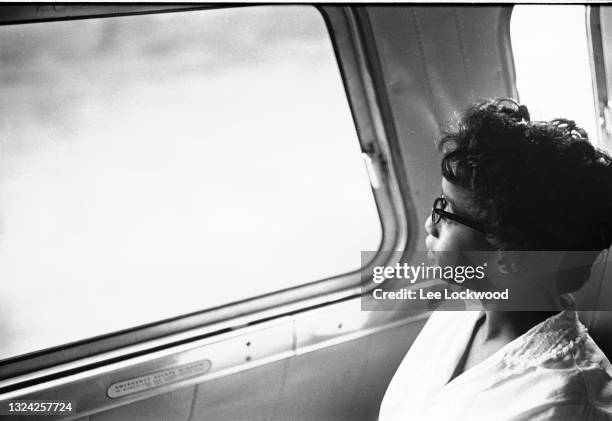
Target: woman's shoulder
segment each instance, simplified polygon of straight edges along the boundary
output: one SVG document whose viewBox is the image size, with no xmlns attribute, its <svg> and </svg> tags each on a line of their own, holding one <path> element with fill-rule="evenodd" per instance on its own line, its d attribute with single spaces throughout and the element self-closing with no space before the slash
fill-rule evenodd
<svg viewBox="0 0 612 421">
<path fill-rule="evenodd" d="M 571 404 L 585 404 L 587 408 L 599 409 L 607 412 L 612 420 L 612 366 L 609 360 L 589 335 L 587 333 L 582 341 L 556 360 L 543 365 L 544 368 L 567 374 L 561 376 L 562 382 L 560 386 L 560 391 L 567 402 Z"/>
<path fill-rule="evenodd" d="M 524 408 L 528 410 L 529 419 L 599 419 L 612 420 L 612 367 L 608 359 L 588 334 L 586 329 L 573 312 L 567 312 L 554 318 L 525 335 L 510 348 L 501 361 L 502 368 L 493 388 L 512 390 L 515 401 L 525 400 Z"/>
</svg>

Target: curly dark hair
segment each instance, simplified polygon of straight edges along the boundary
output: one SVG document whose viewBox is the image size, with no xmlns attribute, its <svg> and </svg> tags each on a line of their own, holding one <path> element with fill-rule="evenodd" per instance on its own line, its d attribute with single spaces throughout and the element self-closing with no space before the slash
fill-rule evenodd
<svg viewBox="0 0 612 421">
<path fill-rule="evenodd" d="M 527 108 L 508 98 L 496 98 L 476 103 L 466 111 L 456 126 L 445 132 L 438 145 L 443 155 L 441 164 L 443 176 L 450 182 L 472 192 L 474 213 L 493 237 L 499 250 L 583 250 L 598 251 L 610 247 L 612 240 L 612 160 L 608 154 L 592 146 L 585 131 L 571 120 L 557 119 L 548 122 L 531 121 Z"/>
</svg>

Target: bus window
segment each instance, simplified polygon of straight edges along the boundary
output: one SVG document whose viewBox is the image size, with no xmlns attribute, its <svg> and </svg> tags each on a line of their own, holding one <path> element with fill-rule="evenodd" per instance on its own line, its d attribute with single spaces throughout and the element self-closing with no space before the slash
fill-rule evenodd
<svg viewBox="0 0 612 421">
<path fill-rule="evenodd" d="M 585 6 L 575 5 L 516 5 L 513 9 L 511 21 L 511 38 L 517 81 L 517 87 L 521 102 L 529 104 L 532 120 L 548 120 L 561 117 L 572 118 L 586 130 L 592 143 L 602 146 L 598 134 L 592 78 L 590 63 L 585 14 Z"/>
<path fill-rule="evenodd" d="M 381 237 L 380 222 L 330 39 L 320 12 L 309 6 L 250 7 L 0 26 L 0 280 L 0 330 L 3 344 L 0 355 L 3 359 L 254 297 L 358 269 L 361 250 L 377 250 Z"/>
</svg>

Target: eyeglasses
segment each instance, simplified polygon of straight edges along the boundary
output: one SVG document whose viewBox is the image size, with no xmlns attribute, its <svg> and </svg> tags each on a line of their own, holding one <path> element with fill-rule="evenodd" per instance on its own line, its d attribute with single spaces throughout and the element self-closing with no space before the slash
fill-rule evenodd
<svg viewBox="0 0 612 421">
<path fill-rule="evenodd" d="M 440 195 L 442 196 L 436 198 L 433 203 L 431 218 L 432 220 L 432 224 L 435 225 L 439 223 L 442 217 L 444 217 L 448 219 L 466 226 L 483 233 L 486 233 L 486 231 L 483 224 L 468 218 L 463 217 L 445 210 L 448 204 L 447 200 L 445 199 L 444 195 Z"/>
</svg>

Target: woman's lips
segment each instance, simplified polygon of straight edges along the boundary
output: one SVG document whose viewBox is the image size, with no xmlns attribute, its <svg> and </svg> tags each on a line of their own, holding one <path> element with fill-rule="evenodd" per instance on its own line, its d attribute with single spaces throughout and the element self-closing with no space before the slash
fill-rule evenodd
<svg viewBox="0 0 612 421">
<path fill-rule="evenodd" d="M 437 264 L 438 260 L 438 258 L 434 250 L 433 244 L 435 240 L 435 238 L 430 235 L 428 235 L 425 240 L 425 243 L 427 251 L 427 258 L 431 264 Z"/>
</svg>

